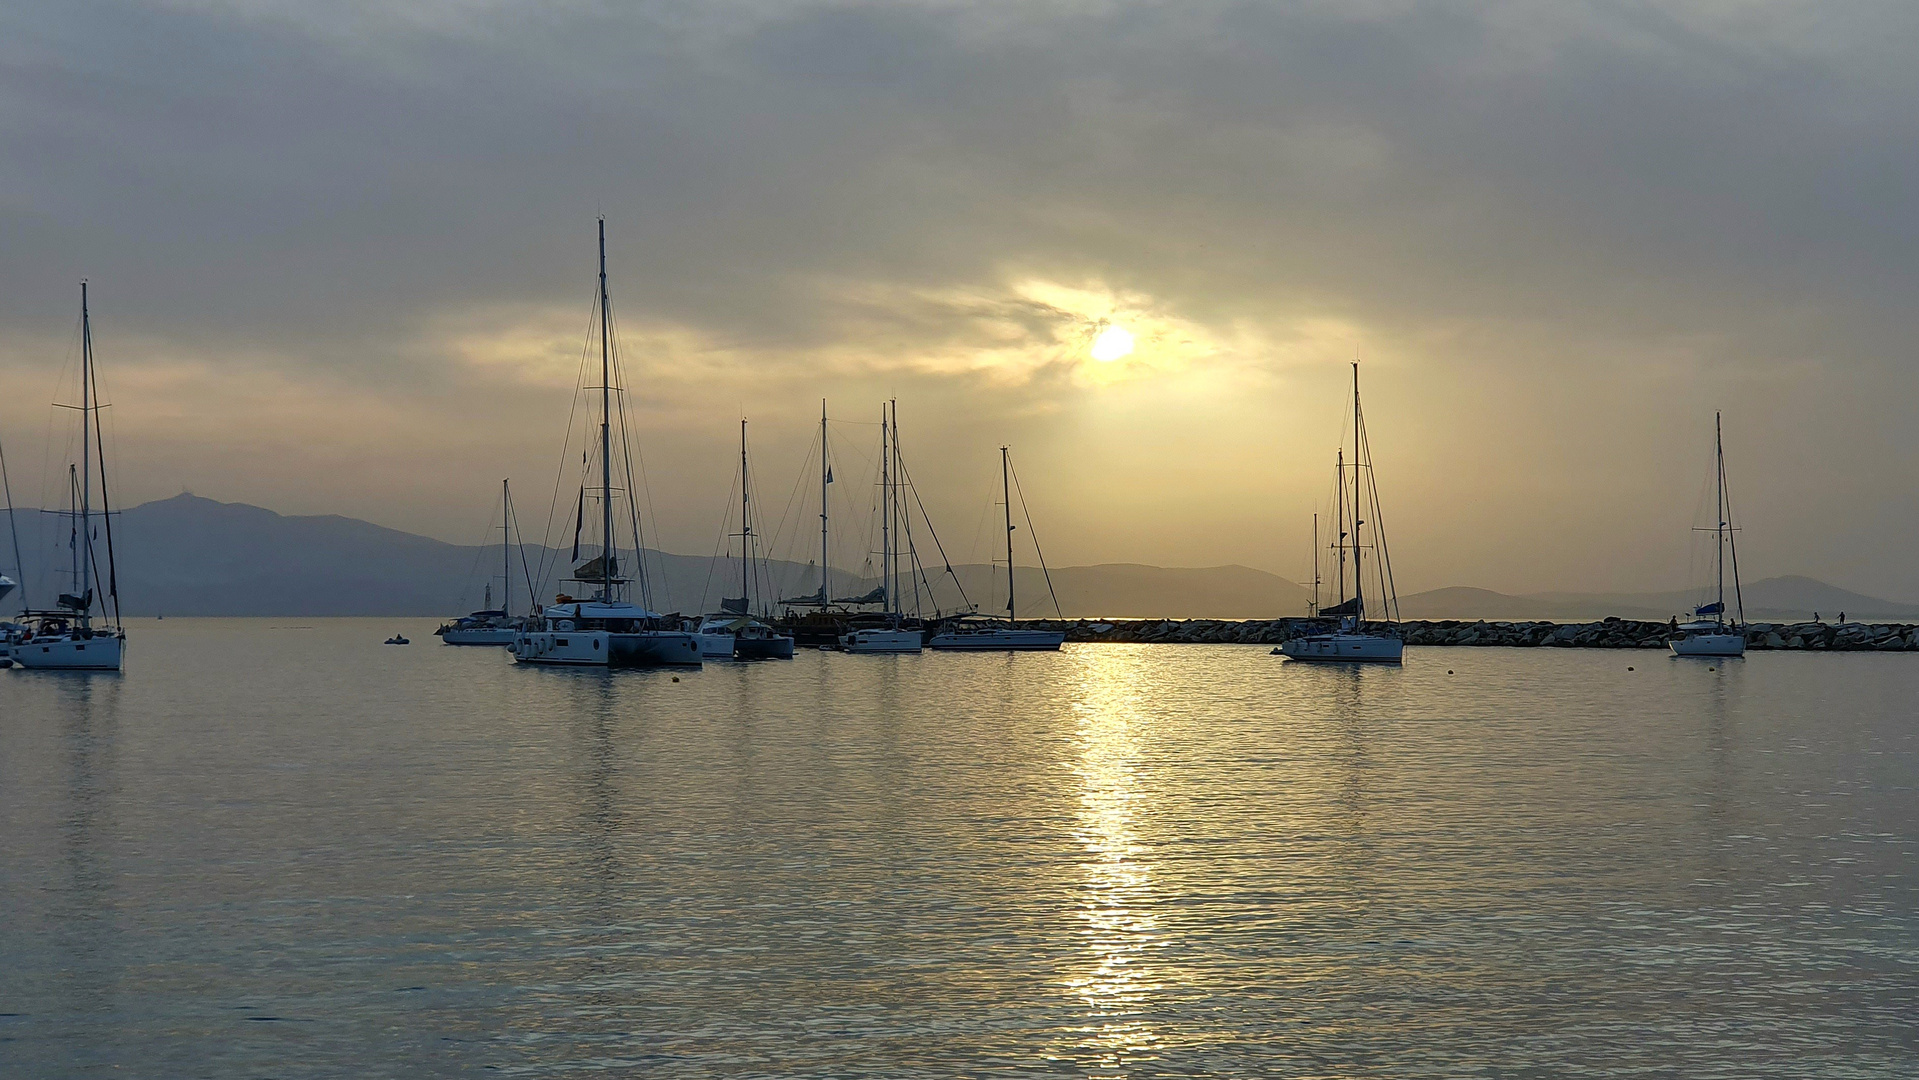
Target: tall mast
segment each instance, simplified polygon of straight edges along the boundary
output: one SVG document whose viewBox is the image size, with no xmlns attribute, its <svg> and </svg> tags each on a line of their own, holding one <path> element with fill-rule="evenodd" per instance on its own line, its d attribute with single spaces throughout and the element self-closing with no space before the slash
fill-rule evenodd
<svg viewBox="0 0 1919 1080">
<path fill-rule="evenodd" d="M 88 284 L 82 281 L 82 304 L 83 364 L 81 374 L 82 404 L 82 448 L 80 472 L 80 522 L 82 535 L 81 556 L 81 585 L 79 596 L 89 601 L 89 607 L 80 613 L 83 621 L 90 616 L 90 597 L 93 555 L 90 518 L 91 462 L 91 444 L 93 401 L 91 396 L 92 367 Z"/>
<path fill-rule="evenodd" d="M 821 508 L 820 513 L 821 529 L 820 586 L 819 596 L 823 607 L 829 594 L 829 578 L 828 485 L 830 481 L 830 465 L 828 459 L 827 420 L 827 402 L 822 398 L 820 447 L 822 468 L 821 479 Z"/>
<path fill-rule="evenodd" d="M 881 570 L 884 608 L 887 614 L 891 614 L 894 600 L 892 584 L 890 522 L 892 503 L 889 467 L 890 463 L 889 418 L 887 406 L 882 403 L 882 446 L 881 469 L 882 507 L 881 519 L 882 543 L 882 561 Z"/>
<path fill-rule="evenodd" d="M 69 518 L 70 536 L 69 543 L 71 565 L 70 581 L 78 594 L 81 579 L 82 551 L 81 545 L 75 541 L 75 532 L 78 528 L 79 516 L 79 482 L 76 465 L 69 463 L 69 510 L 66 516 Z"/>
<path fill-rule="evenodd" d="M 1008 573 L 1008 608 L 1009 624 L 1016 621 L 1013 536 L 1014 528 L 1010 512 L 1010 491 L 1009 482 L 1008 447 L 1002 445 L 1002 473 L 1003 499 L 1005 506 L 1005 519 Z"/>
<path fill-rule="evenodd" d="M 608 297 L 605 246 L 605 222 L 602 216 L 599 220 L 599 271 L 602 344 L 601 422 L 602 470 L 602 552 L 603 602 L 611 603 L 613 599 L 613 533 L 610 476 L 610 305 Z"/>
<path fill-rule="evenodd" d="M 1335 512 L 1337 561 L 1336 570 L 1337 595 L 1342 605 L 1346 599 L 1346 569 L 1347 565 L 1346 542 L 1348 534 L 1345 501 L 1345 467 L 1343 457 L 1343 448 L 1336 448 L 1336 503 Z"/>
<path fill-rule="evenodd" d="M 748 485 L 747 436 L 747 421 L 742 417 L 741 426 L 741 484 L 742 506 L 742 550 L 741 555 L 742 595 L 750 613 L 750 552 L 752 532 L 750 521 L 750 499 Z"/>
<path fill-rule="evenodd" d="M 1723 452 L 1723 440 L 1720 413 L 1715 411 L 1716 523 L 1716 561 L 1718 610 L 1715 620 L 1721 623 L 1725 622 L 1724 588 L 1725 553 L 1726 549 L 1728 517 L 1725 495 L 1725 478 Z"/>
<path fill-rule="evenodd" d="M 1358 376 L 1358 362 L 1353 362 L 1355 459 L 1354 466 L 1353 516 L 1354 594 L 1355 602 L 1353 627 L 1358 628 L 1364 617 L 1363 590 L 1363 573 L 1360 528 L 1364 523 L 1360 515 L 1365 510 L 1362 495 L 1362 469 L 1366 467 L 1362 459 L 1361 413 Z"/>
<path fill-rule="evenodd" d="M 510 538 L 510 502 L 509 481 L 503 478 L 502 527 L 503 595 L 501 611 L 510 616 L 510 583 L 511 579 L 509 550 Z"/>
</svg>

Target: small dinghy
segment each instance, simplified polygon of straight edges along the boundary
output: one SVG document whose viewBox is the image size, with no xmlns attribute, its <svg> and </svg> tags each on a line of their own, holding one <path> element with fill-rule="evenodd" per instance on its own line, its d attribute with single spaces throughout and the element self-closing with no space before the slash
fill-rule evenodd
<svg viewBox="0 0 1919 1080">
<path fill-rule="evenodd" d="M 410 640 L 399 633 L 385 640 L 384 644 L 391 645 L 406 645 L 410 644 Z"/>
</svg>

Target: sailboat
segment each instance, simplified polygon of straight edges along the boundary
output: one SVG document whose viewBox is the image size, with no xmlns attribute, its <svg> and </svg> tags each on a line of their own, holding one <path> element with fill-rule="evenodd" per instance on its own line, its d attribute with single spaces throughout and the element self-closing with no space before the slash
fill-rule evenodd
<svg viewBox="0 0 1919 1080">
<path fill-rule="evenodd" d="M 511 560 L 514 520 L 509 481 L 502 479 L 502 591 L 500 608 L 493 608 L 491 581 L 484 584 L 483 608 L 442 625 L 435 632 L 446 645 L 471 645 L 504 646 L 511 645 L 522 623 L 511 615 Z"/>
<path fill-rule="evenodd" d="M 1365 599 L 1363 553 L 1368 546 L 1377 550 L 1377 564 L 1372 570 L 1386 599 L 1378 610 L 1390 620 L 1398 610 L 1385 539 L 1379 523 L 1380 509 L 1359 393 L 1358 364 L 1353 363 L 1354 457 L 1349 466 L 1342 447 L 1336 455 L 1336 513 L 1337 583 L 1342 602 L 1319 610 L 1316 615 L 1340 620 L 1330 631 L 1292 639 L 1280 645 L 1282 655 L 1300 661 L 1402 663 L 1403 640 L 1395 633 L 1366 630 L 1367 604 Z M 1351 596 L 1346 596 L 1348 551 L 1351 559 Z M 1363 539 L 1362 528 L 1372 526 L 1371 544 Z"/>
<path fill-rule="evenodd" d="M 849 629 L 838 642 L 844 651 L 856 653 L 921 653 L 924 644 L 923 631 L 917 626 L 908 626 L 900 604 L 899 565 L 900 528 L 902 519 L 899 490 L 898 443 L 895 402 L 890 409 L 883 405 L 881 428 L 882 439 L 880 529 L 882 542 L 881 581 L 876 598 L 884 607 L 881 625 Z"/>
<path fill-rule="evenodd" d="M 949 619 L 927 644 L 936 650 L 976 651 L 1058 651 L 1065 638 L 1064 632 L 1019 627 L 1016 620 L 1016 607 L 1014 535 L 1016 527 L 1011 516 L 1011 467 L 1008 447 L 1001 446 L 1002 479 L 1008 577 L 1007 617 L 1004 624 L 968 617 Z M 1045 569 L 1042 555 L 1041 566 Z"/>
<path fill-rule="evenodd" d="M 1732 525 L 1723 448 L 1723 437 L 1720 416 L 1715 412 L 1715 526 L 1707 531 L 1714 533 L 1715 549 L 1716 599 L 1695 608 L 1690 621 L 1677 625 L 1678 635 L 1669 644 L 1674 653 L 1681 656 L 1720 657 L 1742 657 L 1745 650 L 1743 603 L 1738 576 L 1735 534 L 1738 530 Z M 1725 589 L 1729 554 L 1736 617 L 1728 619 Z"/>
<path fill-rule="evenodd" d="M 599 465 L 600 555 L 575 566 L 564 580 L 592 593 L 583 600 L 561 593 L 518 633 L 509 648 L 519 663 L 535 665 L 625 667 L 700 666 L 700 646 L 692 634 L 679 630 L 677 623 L 626 598 L 632 580 L 622 572 L 613 515 L 612 395 L 616 389 L 612 362 L 610 302 L 607 287 L 604 218 L 599 220 L 599 284 L 598 297 L 602 366 L 599 390 L 600 410 L 598 430 Z M 582 484 L 575 523 L 574 559 L 579 557 L 578 540 L 584 524 L 587 487 Z M 629 463 L 622 491 L 630 498 L 635 488 Z M 641 551 L 634 509 L 636 563 Z M 627 444 L 622 407 L 621 443 Z"/>
<path fill-rule="evenodd" d="M 792 659 L 795 639 L 751 615 L 756 534 L 752 528 L 750 476 L 747 443 L 747 420 L 741 419 L 740 471 L 741 487 L 741 548 L 741 597 L 721 599 L 721 612 L 702 616 L 695 629 L 703 657 L 709 659 Z"/>
<path fill-rule="evenodd" d="M 97 382 L 91 339 L 88 286 L 82 282 L 82 364 L 80 372 L 81 403 L 77 406 L 81 424 L 81 461 L 69 466 L 70 509 L 62 514 L 70 519 L 71 576 L 74 592 L 59 594 L 54 609 L 23 612 L 24 630 L 15 632 L 10 658 L 27 669 L 121 670 L 126 636 L 119 619 L 116 568 L 112 537 L 112 513 L 108 497 Z M 98 595 L 101 555 L 105 557 L 104 595 Z M 99 510 L 93 508 L 97 468 Z M 104 531 L 104 551 L 100 542 L 99 533 Z"/>
</svg>

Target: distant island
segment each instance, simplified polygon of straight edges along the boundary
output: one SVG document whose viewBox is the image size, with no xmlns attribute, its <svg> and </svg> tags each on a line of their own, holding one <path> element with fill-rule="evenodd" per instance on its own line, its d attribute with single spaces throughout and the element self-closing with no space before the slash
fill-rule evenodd
<svg viewBox="0 0 1919 1080">
<path fill-rule="evenodd" d="M 125 612 L 136 616 L 444 616 L 479 607 L 484 579 L 500 564 L 500 547 L 455 545 L 341 516 L 287 516 L 263 508 L 184 494 L 130 508 L 114 519 Z M 1054 567 L 1050 580 L 1064 618 L 1246 620 L 1305 615 L 1311 602 L 1308 590 L 1277 575 L 1243 566 L 1172 568 L 1135 564 Z M 1608 616 L 1661 622 L 1686 607 L 1690 593 L 1513 595 L 1457 586 L 1403 596 L 1400 610 L 1406 619 L 1596 620 Z M 1757 580 L 1744 589 L 1750 619 L 1803 620 L 1816 611 L 1827 617 L 1919 620 L 1919 606 L 1859 595 L 1803 576 Z M 736 562 L 648 551 L 657 607 L 686 612 L 713 610 L 722 595 L 736 592 Z M 29 597 L 43 603 L 63 584 L 53 571 L 67 563 L 66 539 L 37 510 L 19 509 Z M 1003 608 L 1004 571 L 985 565 L 955 566 L 958 582 L 928 580 L 934 603 L 949 611 L 965 600 L 989 612 Z M 1046 581 L 1037 567 L 1020 567 L 1017 584 L 1023 617 L 1054 615 Z M 773 560 L 767 575 L 788 596 L 817 589 L 816 565 Z M 833 574 L 836 595 L 858 595 L 874 583 L 836 568 Z M 568 552 L 546 552 L 547 563 L 563 563 Z M 539 561 L 542 552 L 529 547 L 528 561 Z"/>
</svg>

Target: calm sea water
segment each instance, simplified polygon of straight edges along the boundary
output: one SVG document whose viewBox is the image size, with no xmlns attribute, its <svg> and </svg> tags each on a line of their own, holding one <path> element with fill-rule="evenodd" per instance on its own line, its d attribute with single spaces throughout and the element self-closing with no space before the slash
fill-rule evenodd
<svg viewBox="0 0 1919 1080">
<path fill-rule="evenodd" d="M 1072 646 L 1050 655 L 866 657 L 804 652 L 791 663 L 618 674 L 516 669 L 501 650 L 440 647 L 426 623 L 338 620 L 171 620 L 136 624 L 124 676 L 0 672 L 0 1076 L 296 1076 L 621 1073 L 666 1076 L 1409 1076 L 1432 1075 L 1911 1076 L 1919 1072 L 1919 732 L 1919 656 L 1777 654 L 1709 664 L 1649 653 L 1409 648 L 1403 670 L 1302 668 L 1247 646 Z M 379 644 L 404 625 L 414 646 Z"/>
</svg>

